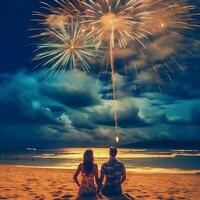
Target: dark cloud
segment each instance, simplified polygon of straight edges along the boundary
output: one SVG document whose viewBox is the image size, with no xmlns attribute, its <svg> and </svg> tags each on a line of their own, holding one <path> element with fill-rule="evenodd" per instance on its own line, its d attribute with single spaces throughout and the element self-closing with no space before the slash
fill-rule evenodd
<svg viewBox="0 0 200 200">
<path fill-rule="evenodd" d="M 111 145 L 115 136 L 114 123 L 113 99 L 108 99 L 100 98 L 103 94 L 103 90 L 106 86 L 103 81 L 99 82 L 95 79 L 88 76 L 81 72 L 70 72 L 48 79 L 41 79 L 42 73 L 36 72 L 31 74 L 24 72 L 20 72 L 14 75 L 2 75 L 0 78 L 2 80 L 0 100 L 0 130 L 1 144 L 19 145 L 52 146 L 82 145 L 86 143 L 92 145 Z M 168 94 L 163 95 L 155 92 L 142 93 L 137 97 L 127 97 L 124 88 L 127 83 L 123 76 L 118 75 L 118 90 L 121 94 L 120 98 L 117 102 L 117 106 L 119 117 L 119 129 L 123 144 L 132 141 L 137 141 L 155 139 L 195 139 L 200 139 L 197 133 L 199 129 L 199 100 L 195 98 L 193 99 L 180 99 Z M 59 90 L 64 97 L 75 101 L 75 103 L 69 104 L 57 97 L 53 96 L 55 90 Z M 74 92 L 79 95 L 80 105 L 77 104 L 77 95 L 74 96 Z M 84 98 L 91 99 L 86 103 L 81 104 Z M 53 95 L 47 95 L 46 91 L 50 92 Z M 20 142 L 15 144 L 15 140 Z"/>
<path fill-rule="evenodd" d="M 11 82 L 7 83 L 1 85 L 0 108 L 0 124 L 16 124 L 20 123 L 39 124 L 61 124 L 55 117 L 49 108 L 42 105 L 39 99 L 36 99 L 39 97 L 37 93 L 37 86 L 36 81 L 32 78 L 27 76 L 23 73 L 19 73 L 19 74 L 15 76 Z M 32 89 L 31 97 L 28 95 Z"/>
<path fill-rule="evenodd" d="M 113 100 L 100 99 L 98 92 L 98 87 L 102 88 L 106 85 L 98 85 L 96 80 L 78 73 L 79 80 L 72 85 L 71 81 L 78 76 L 74 76 L 72 72 L 67 72 L 64 79 L 61 75 L 53 78 L 41 81 L 41 73 L 28 74 L 24 72 L 20 72 L 14 76 L 3 76 L 3 81 L 1 86 L 0 107 L 0 119 L 1 117 L 0 135 L 3 143 L 15 144 L 15 141 L 20 141 L 17 145 L 34 144 L 49 146 L 52 142 L 55 146 L 76 145 L 78 140 L 80 145 L 87 141 L 87 144 L 105 144 L 105 139 L 107 145 L 112 144 L 114 133 L 114 123 Z M 137 98 L 132 97 L 126 98 L 124 97 L 117 102 L 117 106 L 119 115 L 119 123 L 121 138 L 122 142 L 147 140 L 152 139 L 163 139 L 194 138 L 199 139 L 198 131 L 199 121 L 199 101 L 191 99 L 179 101 L 176 97 L 149 92 L 151 93 L 143 93 Z M 48 84 L 47 89 L 54 91 L 55 87 L 51 87 L 51 84 L 61 86 L 60 91 L 64 90 L 63 94 L 72 87 L 75 90 L 80 87 L 88 89 L 88 83 L 91 89 L 87 92 L 90 98 L 94 91 L 98 104 L 91 104 L 85 107 L 81 107 L 67 106 L 66 103 L 45 94 L 44 90 Z M 119 89 L 126 84 L 119 76 Z M 77 97 L 71 97 L 69 92 L 66 96 L 72 99 Z M 181 108 L 188 108 L 185 110 Z"/>
<path fill-rule="evenodd" d="M 123 128 L 125 127 L 129 128 L 130 127 L 141 127 L 148 126 L 148 123 L 143 119 L 139 116 L 139 110 L 138 108 L 134 106 L 133 101 L 132 101 L 129 99 L 125 99 L 121 101 L 118 101 L 117 104 L 117 109 L 119 126 Z M 88 114 L 90 118 L 90 121 L 93 121 L 94 124 L 106 126 L 114 126 L 115 122 L 114 121 L 114 102 L 109 100 L 108 99 L 106 104 L 105 102 L 104 105 L 97 107 L 93 109 L 90 109 L 90 111 Z"/>
<path fill-rule="evenodd" d="M 28 123 L 35 124 L 33 123 L 40 124 L 60 124 L 60 122 L 59 121 L 55 119 L 55 117 L 48 108 L 41 107 L 39 108 L 34 108 L 32 102 L 24 97 L 20 97 L 16 95 L 10 94 L 11 96 L 3 98 L 0 99 L 0 122 L 1 124 L 12 123 L 14 124 L 19 123 Z"/>
<path fill-rule="evenodd" d="M 199 106 L 197 108 L 193 108 L 192 112 L 192 116 L 191 114 L 192 117 L 192 120 L 190 121 L 194 122 L 192 123 L 198 126 L 200 126 L 200 103 Z"/>
<path fill-rule="evenodd" d="M 85 114 L 83 110 L 83 113 L 79 112 L 75 113 L 73 113 L 68 117 L 71 119 L 72 123 L 73 126 L 78 129 L 94 129 L 95 127 L 95 123 L 94 125 L 93 120 L 91 120 L 87 114 L 86 112 Z"/>
<path fill-rule="evenodd" d="M 62 104 L 69 107 L 76 108 L 80 108 L 84 107 L 93 106 L 100 104 L 100 100 L 98 96 L 98 90 L 97 83 L 94 79 L 90 78 L 88 81 L 88 79 L 84 74 L 77 71 L 78 72 L 69 72 L 56 78 L 54 78 L 54 81 L 49 80 L 44 83 L 40 88 L 40 92 L 50 98 L 61 103 Z"/>
<path fill-rule="evenodd" d="M 198 106 L 197 104 L 197 106 L 192 108 L 189 114 L 189 119 L 180 118 L 176 119 L 172 119 L 166 118 L 168 117 L 164 115 L 161 119 L 161 122 L 164 123 L 171 125 L 182 126 L 194 126 L 199 127 L 200 130 L 200 101 Z"/>
</svg>

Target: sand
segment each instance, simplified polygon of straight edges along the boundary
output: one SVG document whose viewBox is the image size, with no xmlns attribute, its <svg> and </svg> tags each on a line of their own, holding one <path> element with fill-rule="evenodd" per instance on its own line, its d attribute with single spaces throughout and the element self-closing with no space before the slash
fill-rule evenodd
<svg viewBox="0 0 200 200">
<path fill-rule="evenodd" d="M 78 188 L 74 183 L 72 179 L 73 174 L 74 170 L 54 169 L 50 169 L 28 168 L 12 166 L 0 165 L 0 200 L 8 199 L 11 200 L 44 200 L 66 200 L 70 199 L 74 200 L 77 199 L 77 194 Z M 124 192 L 125 193 L 124 197 L 118 197 L 112 198 L 113 200 L 122 199 L 149 200 L 163 199 L 170 200 L 200 200 L 200 176 L 196 175 L 186 175 L 164 174 L 136 174 L 128 171 L 127 179 L 123 186 Z M 103 196 L 102 197 L 98 197 L 98 199 L 109 199 Z M 88 198 L 82 198 L 86 200 Z"/>
</svg>

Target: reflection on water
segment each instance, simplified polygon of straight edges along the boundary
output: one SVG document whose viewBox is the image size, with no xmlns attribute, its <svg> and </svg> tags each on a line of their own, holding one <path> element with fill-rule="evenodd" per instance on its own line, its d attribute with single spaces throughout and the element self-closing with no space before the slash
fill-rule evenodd
<svg viewBox="0 0 200 200">
<path fill-rule="evenodd" d="M 132 149 L 119 149 L 118 155 L 118 159 L 125 163 L 127 170 L 131 171 L 140 172 L 171 172 L 176 173 L 180 172 L 195 173 L 200 172 L 200 150 L 166 150 L 162 151 L 158 150 Z M 41 150 L 28 148 L 24 151 L 18 151 L 20 152 L 12 151 L 0 152 L 0 164 L 11 164 L 28 166 L 45 167 L 49 167 L 71 169 L 75 169 L 80 162 L 82 162 L 82 158 L 85 148 L 71 148 L 53 149 Z M 95 161 L 99 166 L 109 158 L 109 150 L 105 148 L 93 148 L 94 152 Z"/>
</svg>

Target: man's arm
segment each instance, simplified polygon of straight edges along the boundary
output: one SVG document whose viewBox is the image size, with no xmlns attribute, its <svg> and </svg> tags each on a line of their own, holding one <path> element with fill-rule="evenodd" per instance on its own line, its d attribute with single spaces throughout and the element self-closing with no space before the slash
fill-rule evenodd
<svg viewBox="0 0 200 200">
<path fill-rule="evenodd" d="M 101 172 L 99 182 L 99 186 L 98 190 L 99 192 L 102 186 L 102 184 L 104 180 L 105 174 L 104 168 L 103 165 L 101 168 Z"/>
<path fill-rule="evenodd" d="M 126 170 L 124 165 L 123 164 L 123 169 L 122 173 L 121 184 L 126 180 Z"/>
</svg>

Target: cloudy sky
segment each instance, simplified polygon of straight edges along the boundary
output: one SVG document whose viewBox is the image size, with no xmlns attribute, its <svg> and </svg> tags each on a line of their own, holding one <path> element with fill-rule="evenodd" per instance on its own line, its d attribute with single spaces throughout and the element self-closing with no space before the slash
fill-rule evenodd
<svg viewBox="0 0 200 200">
<path fill-rule="evenodd" d="M 4 0 L 1 3 L 0 64 L 0 146 L 53 146 L 104 145 L 112 144 L 114 136 L 114 125 L 113 108 L 112 85 L 110 72 L 106 70 L 108 62 L 97 63 L 91 73 L 87 73 L 76 70 L 68 71 L 60 73 L 55 76 L 46 77 L 45 68 L 33 69 L 35 64 L 30 61 L 34 58 L 33 52 L 34 47 L 27 31 L 31 27 L 32 11 L 37 10 L 39 6 L 37 1 L 31 0 L 10 1 Z M 141 56 L 133 43 L 126 50 L 119 49 L 115 52 L 116 58 L 115 64 L 117 69 L 116 77 L 117 83 L 117 103 L 119 118 L 119 128 L 122 144 L 126 143 L 150 140 L 168 139 L 179 140 L 200 140 L 200 83 L 199 79 L 200 69 L 200 43 L 195 41 L 200 39 L 200 30 L 184 33 L 193 39 L 181 40 L 172 34 L 167 34 L 166 38 L 158 37 L 154 38 L 154 43 L 160 47 L 158 52 L 149 43 L 144 50 L 145 56 Z M 152 66 L 156 66 L 159 76 L 156 75 Z M 138 69 L 136 74 L 135 67 Z M 190 50 L 192 54 L 186 51 Z M 165 69 L 167 64 L 169 68 Z"/>
</svg>

